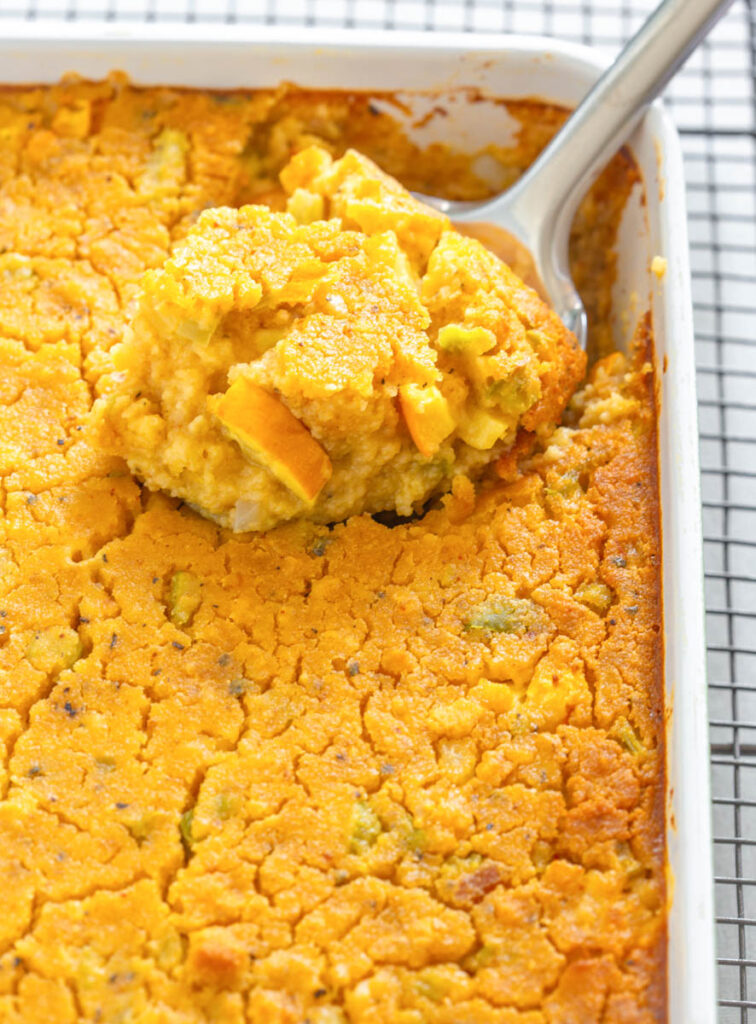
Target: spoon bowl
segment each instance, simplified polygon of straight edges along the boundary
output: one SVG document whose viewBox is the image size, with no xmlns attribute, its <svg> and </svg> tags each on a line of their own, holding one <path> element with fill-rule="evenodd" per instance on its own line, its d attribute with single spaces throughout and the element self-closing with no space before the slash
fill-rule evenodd
<svg viewBox="0 0 756 1024">
<path fill-rule="evenodd" d="M 416 193 L 417 198 L 449 216 L 459 230 L 480 240 L 542 294 L 585 349 L 589 328 L 585 308 L 572 280 L 569 267 L 569 237 L 572 220 L 582 197 L 618 148 L 625 143 L 646 110 L 733 0 L 663 0 L 600 78 L 524 175 L 508 191 L 483 202 L 452 201 Z"/>
</svg>

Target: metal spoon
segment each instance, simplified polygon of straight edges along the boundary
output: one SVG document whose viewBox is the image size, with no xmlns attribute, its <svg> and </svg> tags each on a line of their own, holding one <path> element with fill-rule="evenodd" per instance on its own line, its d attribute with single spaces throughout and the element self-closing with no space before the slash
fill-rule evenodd
<svg viewBox="0 0 756 1024">
<path fill-rule="evenodd" d="M 454 222 L 470 225 L 470 231 L 496 250 L 495 231 L 504 231 L 531 253 L 535 273 L 554 309 L 585 349 L 587 338 L 586 312 L 570 276 L 568 260 L 569 231 L 575 212 L 584 194 L 617 149 L 627 140 L 643 113 L 733 1 L 729 0 L 663 0 L 525 173 L 510 189 L 488 201 L 460 202 L 419 195 L 422 200 L 449 215 Z"/>
</svg>

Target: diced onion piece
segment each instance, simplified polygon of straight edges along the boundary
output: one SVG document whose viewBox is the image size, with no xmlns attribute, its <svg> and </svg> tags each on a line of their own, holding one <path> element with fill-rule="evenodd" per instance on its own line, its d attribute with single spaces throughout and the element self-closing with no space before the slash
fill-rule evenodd
<svg viewBox="0 0 756 1024">
<path fill-rule="evenodd" d="M 482 408 L 474 407 L 464 413 L 460 421 L 458 432 L 460 437 L 470 446 L 479 450 L 488 450 L 501 438 L 508 428 L 508 423 L 499 416 Z"/>
<path fill-rule="evenodd" d="M 264 522 L 264 511 L 261 505 L 260 501 L 242 497 L 235 504 L 233 511 L 232 529 L 236 532 L 242 532 L 261 529 Z"/>
<path fill-rule="evenodd" d="M 186 319 L 180 322 L 176 329 L 177 335 L 183 339 L 193 344 L 208 345 L 219 323 L 219 318 L 215 317 L 211 317 L 207 322 L 203 323 L 197 320 L 190 319 Z"/>
<path fill-rule="evenodd" d="M 287 209 L 301 225 L 324 219 L 325 215 L 325 204 L 322 196 L 302 188 L 297 188 L 287 201 Z"/>
</svg>

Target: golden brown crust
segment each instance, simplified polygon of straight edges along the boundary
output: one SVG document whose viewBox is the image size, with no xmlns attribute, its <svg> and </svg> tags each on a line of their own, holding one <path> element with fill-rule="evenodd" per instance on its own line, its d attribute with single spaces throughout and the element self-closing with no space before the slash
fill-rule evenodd
<svg viewBox="0 0 756 1024">
<path fill-rule="evenodd" d="M 0 929 L 0 1018 L 17 1023 L 98 1021 L 356 1024 L 566 1024 L 649 1024 L 663 1019 L 664 935 L 663 766 L 660 676 L 659 542 L 652 396 L 642 354 L 631 366 L 613 358 L 599 366 L 544 452 L 478 494 L 461 478 L 442 508 L 394 530 L 362 517 L 331 530 L 299 523 L 252 540 L 233 538 L 176 503 L 141 491 L 119 461 L 106 458 L 90 443 L 86 425 L 101 354 L 119 334 L 138 280 L 207 203 L 230 203 L 250 182 L 258 129 L 271 163 L 278 112 L 278 143 L 303 135 L 302 112 L 338 147 L 343 137 L 329 122 L 329 98 L 256 96 L 245 100 L 102 84 L 0 94 L 2 245 L 21 258 L 0 298 L 6 324 L 24 288 L 35 317 L 16 318 L 12 336 L 0 340 L 3 533 L 0 614 L 0 740 L 4 747 L 0 832 L 4 906 Z M 165 150 L 156 169 L 153 142 L 166 126 L 191 139 L 189 163 Z M 61 260 L 76 270 L 69 283 L 40 271 L 22 258 Z M 393 173 L 409 149 L 397 141 Z"/>
</svg>

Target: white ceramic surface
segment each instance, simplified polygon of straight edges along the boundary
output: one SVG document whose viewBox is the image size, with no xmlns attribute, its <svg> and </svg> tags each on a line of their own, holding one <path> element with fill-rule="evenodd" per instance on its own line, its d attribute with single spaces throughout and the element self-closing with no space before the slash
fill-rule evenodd
<svg viewBox="0 0 756 1024">
<path fill-rule="evenodd" d="M 701 532 L 693 336 L 683 171 L 678 138 L 668 115 L 656 104 L 630 141 L 646 185 L 646 204 L 629 202 L 622 226 L 616 291 L 618 344 L 625 342 L 628 311 L 633 321 L 651 304 L 654 317 L 660 410 L 660 481 L 662 502 L 667 740 L 667 833 L 670 889 L 669 936 L 669 1024 L 712 1024 L 716 1021 L 714 940 Z M 591 50 L 546 38 L 402 32 L 382 33 L 292 27 L 155 25 L 145 26 L 5 21 L 0 46 L 0 79 L 7 83 L 51 82 L 70 70 L 95 79 L 114 69 L 124 70 L 137 82 L 220 88 L 270 86 L 284 79 L 308 87 L 386 90 L 458 90 L 470 86 L 495 96 L 540 98 L 574 105 L 597 77 L 602 63 Z M 448 142 L 470 148 L 503 137 L 508 129 L 505 117 L 483 116 L 462 98 L 437 128 Z M 648 270 L 652 255 L 667 258 L 667 273 L 660 282 Z"/>
</svg>

